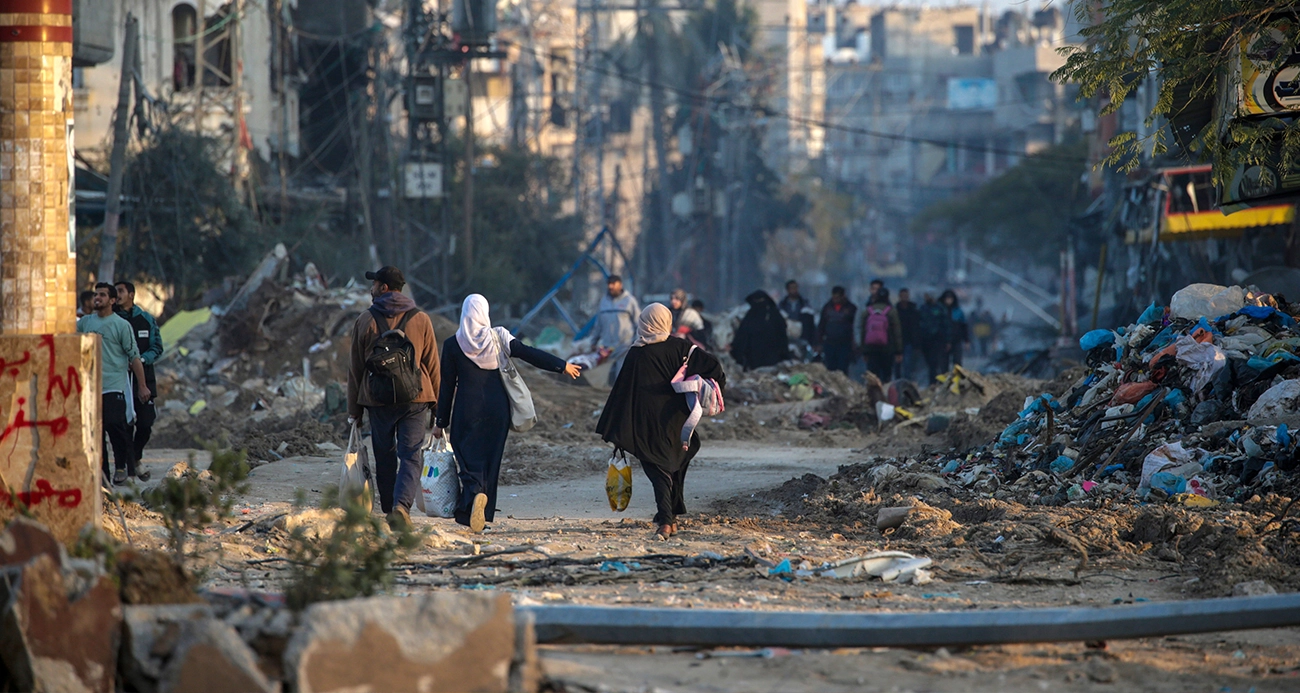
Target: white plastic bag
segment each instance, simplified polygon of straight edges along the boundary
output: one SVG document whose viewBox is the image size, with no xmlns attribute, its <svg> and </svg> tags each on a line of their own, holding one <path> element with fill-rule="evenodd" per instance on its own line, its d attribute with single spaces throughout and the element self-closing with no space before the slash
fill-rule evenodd
<svg viewBox="0 0 1300 693">
<path fill-rule="evenodd" d="M 1170 312 L 1172 317 L 1193 320 L 1205 317 L 1212 320 L 1239 310 L 1245 305 L 1245 291 L 1239 286 L 1226 287 L 1213 284 L 1198 283 L 1189 285 L 1176 292 L 1171 299 Z"/>
<path fill-rule="evenodd" d="M 373 506 L 373 490 L 372 475 L 369 463 L 369 454 L 360 435 L 359 422 L 353 424 L 347 448 L 343 459 L 338 489 L 340 503 L 358 502 L 368 509 Z"/>
<path fill-rule="evenodd" d="M 431 517 L 449 518 L 453 517 L 460 490 L 454 453 L 445 435 L 435 439 L 423 449 L 423 465 L 421 477 L 421 494 L 425 513 Z"/>
<path fill-rule="evenodd" d="M 1256 426 L 1283 424 L 1294 425 L 1300 418 L 1300 380 L 1293 379 L 1280 382 L 1272 386 L 1259 397 L 1249 410 L 1247 417 L 1249 423 Z"/>
</svg>

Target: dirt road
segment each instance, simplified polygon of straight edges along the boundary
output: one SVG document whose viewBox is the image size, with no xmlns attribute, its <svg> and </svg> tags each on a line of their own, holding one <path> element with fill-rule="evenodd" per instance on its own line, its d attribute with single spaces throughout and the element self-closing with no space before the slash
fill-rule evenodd
<svg viewBox="0 0 1300 693">
<path fill-rule="evenodd" d="M 841 448 L 800 448 L 728 441 L 709 444 L 703 448 L 689 470 L 686 489 L 689 509 L 696 512 L 708 510 L 718 501 L 777 486 L 791 478 L 810 473 L 826 477 L 851 460 L 853 450 Z M 517 518 L 577 518 L 587 520 L 649 519 L 655 512 L 652 490 L 636 462 L 632 460 L 634 477 L 632 502 L 622 514 L 610 510 L 604 489 L 605 475 L 603 471 L 561 481 L 500 487 L 498 507 L 502 513 Z"/>
</svg>

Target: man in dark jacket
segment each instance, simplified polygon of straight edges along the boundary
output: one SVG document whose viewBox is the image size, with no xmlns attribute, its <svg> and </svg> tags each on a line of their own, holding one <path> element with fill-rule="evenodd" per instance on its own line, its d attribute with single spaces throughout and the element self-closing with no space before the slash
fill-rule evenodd
<svg viewBox="0 0 1300 693">
<path fill-rule="evenodd" d="M 360 422 L 364 411 L 369 413 L 377 483 L 382 509 L 392 527 L 410 527 L 409 509 L 420 491 L 420 476 L 422 469 L 420 450 L 430 425 L 440 382 L 438 343 L 429 317 L 417 307 L 412 299 L 401 292 L 405 282 L 403 273 L 394 266 L 386 266 L 374 272 L 366 272 L 365 277 L 372 281 L 372 306 L 358 317 L 353 327 L 347 388 L 349 424 Z M 421 391 L 410 402 L 380 403 L 370 391 L 366 360 L 380 335 L 399 326 L 410 313 L 403 331 L 412 345 L 420 374 Z"/>
<path fill-rule="evenodd" d="M 135 304 L 136 289 L 132 282 L 120 281 L 114 285 L 118 301 L 114 311 L 129 323 L 137 343 L 146 384 L 152 396 L 146 402 L 137 396 L 134 401 L 135 421 L 133 439 L 136 466 L 138 470 L 144 449 L 151 437 L 152 426 L 156 420 L 156 402 L 157 388 L 154 364 L 163 355 L 163 345 L 159 327 L 154 317 Z"/>
<path fill-rule="evenodd" d="M 936 377 L 946 371 L 947 361 L 952 331 L 950 312 L 945 306 L 937 302 L 933 294 L 927 293 L 924 297 L 924 303 L 919 309 L 918 331 L 922 353 L 926 363 L 929 377 L 926 384 L 934 383 Z"/>
<path fill-rule="evenodd" d="M 898 293 L 898 299 L 894 307 L 898 315 L 902 332 L 903 354 L 902 362 L 898 366 L 896 376 L 905 379 L 913 379 L 916 368 L 916 362 L 920 348 L 920 337 L 919 332 L 920 312 L 916 304 L 910 300 L 910 291 L 906 288 L 901 288 Z"/>
<path fill-rule="evenodd" d="M 801 295 L 798 282 L 791 280 L 786 283 L 786 294 L 778 305 L 787 320 L 799 323 L 801 327 L 801 332 L 798 339 L 809 341 L 813 339 L 816 328 L 813 310 L 808 301 Z"/>
<path fill-rule="evenodd" d="M 857 307 L 848 299 L 846 291 L 843 286 L 837 286 L 832 289 L 832 299 L 823 306 L 817 331 L 826 369 L 840 371 L 846 373 L 853 357 L 853 336 Z"/>
</svg>

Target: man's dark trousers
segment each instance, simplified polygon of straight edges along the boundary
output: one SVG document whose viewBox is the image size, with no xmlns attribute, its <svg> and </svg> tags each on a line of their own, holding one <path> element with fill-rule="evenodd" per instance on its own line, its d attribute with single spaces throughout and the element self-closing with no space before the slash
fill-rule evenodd
<svg viewBox="0 0 1300 693">
<path fill-rule="evenodd" d="M 421 450 L 429 430 L 429 403 L 411 403 L 365 408 L 369 412 L 372 443 L 375 459 L 375 472 L 383 513 L 389 514 L 397 504 L 409 511 L 414 502 L 416 493 L 420 493 L 420 477 L 422 466 Z"/>
<path fill-rule="evenodd" d="M 103 448 L 103 471 L 111 481 L 114 469 L 109 466 L 109 447 L 111 446 L 116 469 L 124 469 L 130 477 L 136 475 L 136 459 L 130 427 L 128 421 L 125 394 L 116 392 L 102 393 L 102 413 L 103 429 L 108 438 L 110 445 Z"/>
<path fill-rule="evenodd" d="M 151 437 L 152 427 L 156 420 L 156 412 L 155 401 L 152 397 L 149 401 L 143 401 L 136 397 L 134 402 L 136 417 L 133 438 L 133 447 L 135 454 L 135 459 L 137 463 L 142 459 L 143 451 Z"/>
</svg>

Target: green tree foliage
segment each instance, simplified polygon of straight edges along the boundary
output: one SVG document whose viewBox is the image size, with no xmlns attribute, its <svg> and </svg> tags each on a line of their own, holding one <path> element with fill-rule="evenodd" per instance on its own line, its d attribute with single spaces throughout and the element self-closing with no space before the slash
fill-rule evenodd
<svg viewBox="0 0 1300 693">
<path fill-rule="evenodd" d="M 1051 263 L 1063 246 L 1070 220 L 1085 209 L 1089 202 L 1086 186 L 1080 179 L 1080 173 L 1086 170 L 1086 146 L 1081 140 L 1049 149 L 1040 155 L 1027 157 L 1022 162 L 969 194 L 936 204 L 924 210 L 912 221 L 915 232 L 937 231 L 959 238 L 995 257 L 1032 257 L 1040 262 Z"/>
<path fill-rule="evenodd" d="M 124 191 L 130 204 L 119 240 L 118 275 L 136 280 L 151 279 L 174 288 L 176 302 L 183 304 L 196 297 L 207 287 L 219 283 L 226 276 L 243 274 L 274 240 L 263 236 L 258 224 L 240 200 L 227 176 L 219 170 L 223 145 L 216 139 L 178 126 L 166 125 L 145 143 L 127 163 Z"/>
<path fill-rule="evenodd" d="M 1224 81 L 1232 75 L 1242 42 L 1261 33 L 1279 14 L 1300 12 L 1300 0 L 1107 0 L 1073 3 L 1086 45 L 1065 49 L 1067 62 L 1052 78 L 1078 83 L 1082 97 L 1108 97 L 1103 114 L 1116 112 L 1144 81 L 1158 78 L 1157 97 L 1145 119 L 1150 127 L 1161 117 L 1174 121 L 1173 133 L 1186 152 L 1214 162 L 1216 179 L 1222 181 L 1237 164 L 1259 164 L 1282 143 L 1282 170 L 1289 170 L 1300 149 L 1300 127 L 1292 119 L 1269 118 L 1250 121 L 1234 120 L 1222 126 L 1208 116 L 1221 91 L 1230 94 L 1236 86 Z M 1145 141 L 1131 131 L 1118 133 L 1111 141 L 1112 153 L 1107 163 L 1130 170 L 1138 165 L 1140 153 L 1148 149 L 1157 156 L 1169 150 L 1166 130 L 1153 128 Z M 1275 52 L 1279 66 L 1290 56 L 1300 38 L 1300 32 L 1291 31 Z"/>
<path fill-rule="evenodd" d="M 486 158 L 495 164 L 476 168 L 474 182 L 475 256 L 471 290 L 481 293 L 493 304 L 515 304 L 536 301 L 576 259 L 582 240 L 582 230 L 575 216 L 559 214 L 558 198 L 567 192 L 566 176 L 560 161 L 518 150 L 493 148 L 487 151 Z M 463 210 L 459 206 L 463 196 L 453 192 L 453 219 L 463 219 Z M 463 185 L 463 177 L 457 180 L 456 187 Z"/>
<path fill-rule="evenodd" d="M 300 528 L 291 533 L 289 547 L 290 581 L 285 591 L 288 606 L 300 611 L 315 602 L 373 596 L 392 584 L 391 562 L 420 545 L 423 537 L 406 529 L 391 532 L 382 518 L 373 513 L 367 503 L 351 502 L 342 504 L 334 524 L 325 537 L 312 534 Z M 327 489 L 321 507 L 328 510 L 340 507 L 337 489 Z"/>
</svg>

